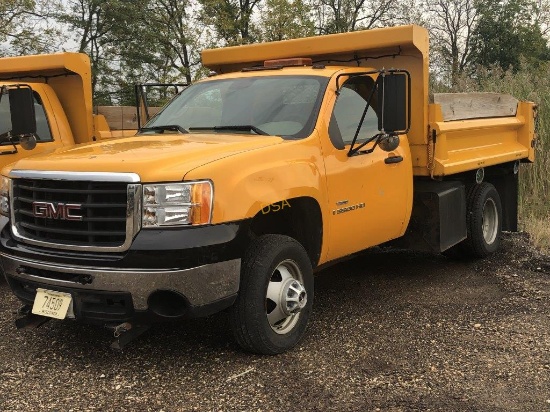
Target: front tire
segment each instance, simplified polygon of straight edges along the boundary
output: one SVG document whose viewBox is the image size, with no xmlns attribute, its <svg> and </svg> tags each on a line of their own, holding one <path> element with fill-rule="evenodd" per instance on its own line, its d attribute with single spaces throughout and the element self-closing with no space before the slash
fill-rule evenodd
<svg viewBox="0 0 550 412">
<path fill-rule="evenodd" d="M 238 344 L 245 350 L 261 354 L 274 355 L 287 351 L 296 345 L 304 336 L 313 303 L 314 285 L 311 262 L 302 245 L 290 237 L 281 235 L 263 235 L 254 240 L 246 252 L 242 262 L 240 290 L 236 301 L 230 310 L 231 329 Z"/>
</svg>

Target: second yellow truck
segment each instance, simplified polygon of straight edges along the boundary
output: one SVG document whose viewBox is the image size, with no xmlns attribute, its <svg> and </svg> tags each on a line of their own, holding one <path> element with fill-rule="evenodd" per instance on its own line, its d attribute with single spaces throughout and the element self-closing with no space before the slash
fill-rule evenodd
<svg viewBox="0 0 550 412">
<path fill-rule="evenodd" d="M 203 64 L 213 71 L 211 76 L 186 89 L 134 137 L 62 148 L 48 155 L 27 157 L 4 169 L 0 188 L 3 219 L 0 247 L 4 272 L 11 289 L 24 304 L 18 326 L 36 326 L 51 318 L 72 319 L 113 327 L 121 347 L 153 322 L 206 315 L 228 308 L 234 337 L 244 349 L 262 354 L 278 354 L 296 345 L 304 334 L 313 302 L 315 268 L 367 248 L 392 241 L 399 246 L 482 258 L 498 249 L 501 230 L 516 230 L 519 162 L 534 162 L 535 104 L 492 95 L 428 96 L 428 34 L 420 27 L 408 26 L 203 51 Z"/>
</svg>

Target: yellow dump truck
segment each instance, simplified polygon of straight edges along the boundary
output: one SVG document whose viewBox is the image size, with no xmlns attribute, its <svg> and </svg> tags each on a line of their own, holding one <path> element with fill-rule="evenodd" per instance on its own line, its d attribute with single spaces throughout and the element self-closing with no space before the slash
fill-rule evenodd
<svg viewBox="0 0 550 412">
<path fill-rule="evenodd" d="M 94 114 L 92 103 L 91 68 L 87 55 L 75 53 L 60 53 L 57 54 L 0 58 L 0 166 L 4 166 L 17 160 L 35 154 L 52 152 L 58 148 L 110 138 L 127 136 L 135 134 L 135 130 L 111 130 L 104 116 Z M 26 128 L 32 123 L 36 125 L 33 135 L 37 143 L 32 151 L 20 150 L 21 146 L 29 148 L 25 138 L 20 142 L 21 127 Z M 28 99 L 32 102 L 32 116 L 21 117 L 20 113 L 24 110 Z"/>
<path fill-rule="evenodd" d="M 499 95 L 428 95 L 428 33 L 422 27 L 406 26 L 209 50 L 202 52 L 202 63 L 213 71 L 209 77 L 187 88 L 133 137 L 59 149 L 45 156 L 31 156 L 3 169 L 0 200 L 3 225 L 0 237 L 2 264 L 10 288 L 24 304 L 17 327 L 35 327 L 52 318 L 89 322 L 111 327 L 118 338 L 113 345 L 123 346 L 154 322 L 206 315 L 228 309 L 235 339 L 245 350 L 266 354 L 278 354 L 296 345 L 304 335 L 313 304 L 315 269 L 380 243 L 481 258 L 497 250 L 502 230 L 516 230 L 519 162 L 534 162 L 535 104 Z"/>
</svg>

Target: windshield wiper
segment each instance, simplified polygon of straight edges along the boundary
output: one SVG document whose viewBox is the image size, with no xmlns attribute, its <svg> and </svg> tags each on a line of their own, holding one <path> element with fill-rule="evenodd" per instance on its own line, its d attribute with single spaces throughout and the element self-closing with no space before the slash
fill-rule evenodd
<svg viewBox="0 0 550 412">
<path fill-rule="evenodd" d="M 206 131 L 210 130 L 217 131 L 227 130 L 244 131 L 252 131 L 259 135 L 264 135 L 268 136 L 269 134 L 255 126 L 251 125 L 226 125 L 222 126 L 198 127 L 190 127 L 188 131 Z"/>
<path fill-rule="evenodd" d="M 169 131 L 177 131 L 184 134 L 189 133 L 187 130 L 182 127 L 178 125 L 161 125 L 157 126 L 145 127 L 139 129 L 139 133 L 143 132 L 144 131 L 156 131 L 160 132 Z"/>
</svg>

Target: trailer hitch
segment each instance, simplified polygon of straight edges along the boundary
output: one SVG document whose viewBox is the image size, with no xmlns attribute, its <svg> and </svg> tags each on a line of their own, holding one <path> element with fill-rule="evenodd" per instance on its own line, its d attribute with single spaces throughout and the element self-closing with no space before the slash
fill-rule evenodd
<svg viewBox="0 0 550 412">
<path fill-rule="evenodd" d="M 113 330 L 113 335 L 115 339 L 111 344 L 111 348 L 119 350 L 123 349 L 132 341 L 148 330 L 150 327 L 150 325 L 133 325 L 129 322 L 125 322 L 118 325 L 106 325 L 107 328 Z"/>
<path fill-rule="evenodd" d="M 34 314 L 32 312 L 32 306 L 28 305 L 24 305 L 15 312 L 16 315 L 23 316 L 15 320 L 15 324 L 17 329 L 32 329 L 37 328 L 52 319 L 51 318 Z"/>
</svg>

